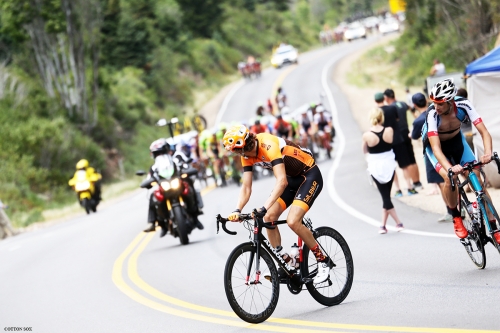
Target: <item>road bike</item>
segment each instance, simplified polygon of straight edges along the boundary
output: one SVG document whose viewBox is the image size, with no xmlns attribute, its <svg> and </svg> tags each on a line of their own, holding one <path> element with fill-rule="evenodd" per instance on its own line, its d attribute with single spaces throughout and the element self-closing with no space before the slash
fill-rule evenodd
<svg viewBox="0 0 500 333">
<path fill-rule="evenodd" d="M 483 269 L 486 265 L 486 255 L 484 247 L 489 241 L 500 253 L 500 243 L 498 243 L 493 235 L 500 230 L 493 230 L 488 217 L 486 209 L 487 207 L 498 223 L 500 223 L 500 219 L 498 213 L 491 200 L 484 191 L 480 181 L 473 170 L 481 167 L 484 163 L 478 162 L 464 165 L 463 168 L 467 173 L 466 178 L 463 182 L 459 181 L 457 185 L 459 194 L 463 223 L 468 232 L 468 236 L 460 240 L 472 261 L 478 268 Z M 476 201 L 471 202 L 467 196 L 464 187 L 470 185 L 474 193 Z M 453 178 L 454 174 L 450 169 L 447 173 L 451 183 L 452 190 L 455 191 L 455 182 Z M 492 159 L 497 163 L 498 171 L 500 174 L 500 160 L 497 153 L 495 152 Z M 484 178 L 485 176 L 481 169 Z"/>
<path fill-rule="evenodd" d="M 299 237 L 298 242 L 298 256 L 296 260 L 299 266 L 291 267 L 279 253 L 280 249 L 274 248 L 262 233 L 262 228 L 274 229 L 277 225 L 286 224 L 286 219 L 273 222 L 264 222 L 262 214 L 255 209 L 252 214 L 241 214 L 242 223 L 249 232 L 251 241 L 240 244 L 231 252 L 226 263 L 224 274 L 224 280 L 225 292 L 230 305 L 236 314 L 243 320 L 250 323 L 260 323 L 268 319 L 274 311 L 278 303 L 280 284 L 286 284 L 291 294 L 298 295 L 306 287 L 311 296 L 322 305 L 331 306 L 340 304 L 348 295 L 352 285 L 354 272 L 353 259 L 348 244 L 339 232 L 329 227 L 313 228 L 310 218 L 304 218 L 302 222 L 313 234 L 322 251 L 328 258 L 327 262 L 330 268 L 329 278 L 323 283 L 314 284 L 313 280 L 317 273 L 317 262 L 315 256 Z M 217 215 L 217 234 L 221 223 L 224 232 L 236 236 L 236 232 L 228 230 L 226 226 L 227 219 Z M 274 261 L 284 272 L 280 275 Z"/>
</svg>

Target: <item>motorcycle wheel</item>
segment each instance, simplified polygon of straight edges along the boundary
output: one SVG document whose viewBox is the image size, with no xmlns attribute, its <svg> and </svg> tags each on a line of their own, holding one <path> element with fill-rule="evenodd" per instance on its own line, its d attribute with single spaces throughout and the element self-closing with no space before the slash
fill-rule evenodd
<svg viewBox="0 0 500 333">
<path fill-rule="evenodd" d="M 97 211 L 97 207 L 98 203 L 97 200 L 92 200 L 91 207 L 92 212 L 96 213 L 95 212 Z"/>
<path fill-rule="evenodd" d="M 185 211 L 180 205 L 173 207 L 173 212 L 174 216 L 177 226 L 177 232 L 180 239 L 180 241 L 182 245 L 186 245 L 189 243 L 188 232 L 188 221 L 185 215 Z"/>
<path fill-rule="evenodd" d="M 87 214 L 90 214 L 91 209 L 90 206 L 90 200 L 86 198 L 85 197 L 82 201 L 82 205 L 84 208 Z"/>
</svg>

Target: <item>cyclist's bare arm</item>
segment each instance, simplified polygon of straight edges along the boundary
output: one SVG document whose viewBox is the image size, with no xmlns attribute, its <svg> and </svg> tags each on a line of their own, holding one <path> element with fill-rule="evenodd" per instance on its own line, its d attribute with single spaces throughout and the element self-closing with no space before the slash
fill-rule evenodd
<svg viewBox="0 0 500 333">
<path fill-rule="evenodd" d="M 280 163 L 273 167 L 273 171 L 276 178 L 276 183 L 274 188 L 271 194 L 265 202 L 264 207 L 268 210 L 278 199 L 283 193 L 288 184 L 286 174 L 284 163 Z"/>
<path fill-rule="evenodd" d="M 475 125 L 482 138 L 484 147 L 484 151 L 483 156 L 480 157 L 480 161 L 483 163 L 488 163 L 491 161 L 492 151 L 492 139 L 490 134 L 483 122 L 482 122 Z"/>
<path fill-rule="evenodd" d="M 251 171 L 248 171 L 243 173 L 242 180 L 242 184 L 239 197 L 238 203 L 236 208 L 240 210 L 241 212 L 245 206 L 248 202 L 250 198 L 252 190 L 252 186 L 253 174 Z"/>
</svg>

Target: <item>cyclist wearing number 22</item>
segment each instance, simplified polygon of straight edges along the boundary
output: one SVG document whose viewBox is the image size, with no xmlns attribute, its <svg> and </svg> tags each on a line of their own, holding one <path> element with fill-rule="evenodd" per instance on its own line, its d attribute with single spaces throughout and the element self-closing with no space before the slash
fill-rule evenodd
<svg viewBox="0 0 500 333">
<path fill-rule="evenodd" d="M 422 134 L 424 150 L 436 170 L 444 179 L 443 195 L 448 206 L 452 212 L 455 232 L 459 238 L 467 238 L 468 232 L 464 226 L 460 212 L 457 207 L 458 203 L 457 191 L 452 191 L 451 183 L 447 173 L 451 170 L 455 174 L 462 173 L 464 164 L 475 162 L 475 157 L 460 129 L 462 123 L 471 121 L 479 132 L 483 141 L 484 153 L 480 158 L 481 163 L 491 163 L 492 151 L 492 138 L 485 125 L 468 99 L 457 96 L 457 89 L 452 79 L 446 79 L 434 85 L 429 96 L 433 103 L 428 107 L 426 121 L 422 129 Z M 487 214 L 493 229 L 496 229 L 496 222 L 488 209 Z M 500 233 L 494 233 L 495 238 L 500 242 Z M 479 179 L 479 170 L 474 170 Z M 486 187 L 482 186 L 487 195 Z"/>
<path fill-rule="evenodd" d="M 323 187 L 323 181 L 321 173 L 310 151 L 299 146 L 292 142 L 267 133 L 253 134 L 243 125 L 237 125 L 230 128 L 224 135 L 223 142 L 225 149 L 241 156 L 244 170 L 242 184 L 237 207 L 227 218 L 231 221 L 240 221 L 240 213 L 250 198 L 252 189 L 252 173 L 254 164 L 265 168 L 272 169 L 276 179 L 276 185 L 260 210 L 260 212 L 265 214 L 264 221 L 270 222 L 277 221 L 284 210 L 291 205 L 290 211 L 287 217 L 287 224 L 305 243 L 314 254 L 318 263 L 318 272 L 314 279 L 313 283 L 320 283 L 328 280 L 330 268 L 327 264 L 328 257 L 323 254 L 310 230 L 302 224 L 303 217 L 313 204 Z M 278 228 L 274 229 L 267 229 L 268 236 L 271 244 L 274 248 L 281 246 L 281 238 Z"/>
</svg>

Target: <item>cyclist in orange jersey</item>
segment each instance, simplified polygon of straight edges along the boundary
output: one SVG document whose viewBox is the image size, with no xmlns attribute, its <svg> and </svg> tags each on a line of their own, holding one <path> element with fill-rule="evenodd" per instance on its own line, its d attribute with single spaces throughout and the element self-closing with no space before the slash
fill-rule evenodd
<svg viewBox="0 0 500 333">
<path fill-rule="evenodd" d="M 291 206 L 287 219 L 287 224 L 305 243 L 315 255 L 318 263 L 318 272 L 312 283 L 320 283 L 328 280 L 330 268 L 328 264 L 329 258 L 323 254 L 310 230 L 302 224 L 303 217 L 313 204 L 323 187 L 323 181 L 321 173 L 310 151 L 299 146 L 292 142 L 268 133 L 253 134 L 243 125 L 237 125 L 230 128 L 224 135 L 223 142 L 225 149 L 240 155 L 244 171 L 242 185 L 236 209 L 227 218 L 232 221 L 240 221 L 240 213 L 250 198 L 252 189 L 252 173 L 254 164 L 272 170 L 276 178 L 276 185 L 260 210 L 260 212 L 265 214 L 264 221 L 270 222 L 278 220 L 280 216 L 287 207 Z M 275 248 L 281 247 L 281 236 L 278 229 L 267 229 L 270 244 Z"/>
</svg>

